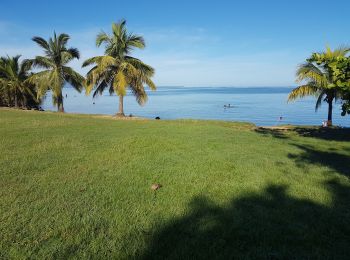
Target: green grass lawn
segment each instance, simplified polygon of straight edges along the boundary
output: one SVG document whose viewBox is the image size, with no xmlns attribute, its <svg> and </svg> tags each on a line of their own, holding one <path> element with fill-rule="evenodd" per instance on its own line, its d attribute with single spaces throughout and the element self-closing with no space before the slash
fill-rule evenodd
<svg viewBox="0 0 350 260">
<path fill-rule="evenodd" d="M 0 258 L 90 258 L 199 259 L 256 258 L 275 259 L 330 258 L 334 259 L 349 258 L 350 251 L 350 131 L 338 129 L 297 128 L 289 131 L 257 129 L 251 124 L 207 121 L 190 121 L 116 120 L 87 116 L 28 111 L 0 110 Z M 150 188 L 153 183 L 160 183 L 164 186 L 155 195 Z"/>
</svg>

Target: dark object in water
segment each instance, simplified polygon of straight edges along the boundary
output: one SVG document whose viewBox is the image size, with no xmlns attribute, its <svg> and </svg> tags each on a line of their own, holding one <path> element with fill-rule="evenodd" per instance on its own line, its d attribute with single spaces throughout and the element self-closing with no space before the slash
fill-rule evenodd
<svg viewBox="0 0 350 260">
<path fill-rule="evenodd" d="M 160 117 L 158 116 L 154 118 L 157 120 L 160 120 Z"/>
<path fill-rule="evenodd" d="M 95 105 L 95 102 L 93 102 L 93 105 Z"/>
<path fill-rule="evenodd" d="M 225 103 L 224 108 L 233 108 L 234 106 L 230 104 L 226 105 Z"/>
</svg>

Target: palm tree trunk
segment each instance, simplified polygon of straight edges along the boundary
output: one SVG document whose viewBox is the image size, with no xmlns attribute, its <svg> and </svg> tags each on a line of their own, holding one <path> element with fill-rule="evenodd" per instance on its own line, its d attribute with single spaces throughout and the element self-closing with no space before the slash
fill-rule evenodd
<svg viewBox="0 0 350 260">
<path fill-rule="evenodd" d="M 332 126 L 332 114 L 333 106 L 332 101 L 333 103 L 333 98 L 331 98 L 330 100 L 329 98 L 328 105 L 328 117 L 327 126 Z"/>
<path fill-rule="evenodd" d="M 15 95 L 14 100 L 15 109 L 16 108 L 18 108 L 18 99 L 17 95 Z"/>
<path fill-rule="evenodd" d="M 18 99 L 17 92 L 15 89 L 14 98 L 14 102 L 15 108 L 18 108 Z"/>
<path fill-rule="evenodd" d="M 58 97 L 57 101 L 58 111 L 58 112 L 62 112 L 63 114 L 64 110 L 63 101 L 63 97 L 61 93 Z"/>
<path fill-rule="evenodd" d="M 24 109 L 29 107 L 28 104 L 28 100 L 26 96 L 24 96 L 22 102 L 22 106 Z"/>
<path fill-rule="evenodd" d="M 119 110 L 117 114 L 116 115 L 116 116 L 123 117 L 125 116 L 123 106 L 123 100 L 124 96 L 123 95 L 119 95 Z"/>
</svg>

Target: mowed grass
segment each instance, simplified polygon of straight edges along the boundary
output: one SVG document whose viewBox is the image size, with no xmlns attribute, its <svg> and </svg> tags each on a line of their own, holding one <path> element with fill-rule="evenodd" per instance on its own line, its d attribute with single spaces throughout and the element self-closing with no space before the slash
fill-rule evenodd
<svg viewBox="0 0 350 260">
<path fill-rule="evenodd" d="M 299 128 L 286 131 L 279 130 L 257 129 L 251 124 L 207 121 L 179 120 L 175 121 L 129 120 L 124 121 L 88 116 L 28 111 L 0 110 L 0 258 L 83 258 L 194 259 L 261 258 L 267 259 L 348 258 L 350 251 L 350 131 L 338 129 L 325 130 L 314 128 Z M 150 190 L 152 183 L 160 183 L 164 186 L 155 193 Z"/>
</svg>

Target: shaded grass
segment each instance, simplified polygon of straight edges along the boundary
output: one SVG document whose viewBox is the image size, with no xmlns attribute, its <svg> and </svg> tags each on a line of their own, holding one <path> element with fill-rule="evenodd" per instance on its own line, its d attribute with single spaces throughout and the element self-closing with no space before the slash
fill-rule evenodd
<svg viewBox="0 0 350 260">
<path fill-rule="evenodd" d="M 0 257 L 7 258 L 30 257 L 34 258 L 101 257 L 128 258 L 224 258 L 236 256 L 242 258 L 306 258 L 310 257 L 331 258 L 346 258 L 350 250 L 350 197 L 349 166 L 350 145 L 346 138 L 336 138 L 337 131 L 332 132 L 333 140 L 302 134 L 296 130 L 270 132 L 254 131 L 252 124 L 194 120 L 158 121 L 137 120 L 133 121 L 122 121 L 78 115 L 0 110 L 0 145 L 2 152 L 0 158 Z M 160 182 L 164 186 L 154 195 L 150 189 L 151 183 Z"/>
</svg>

